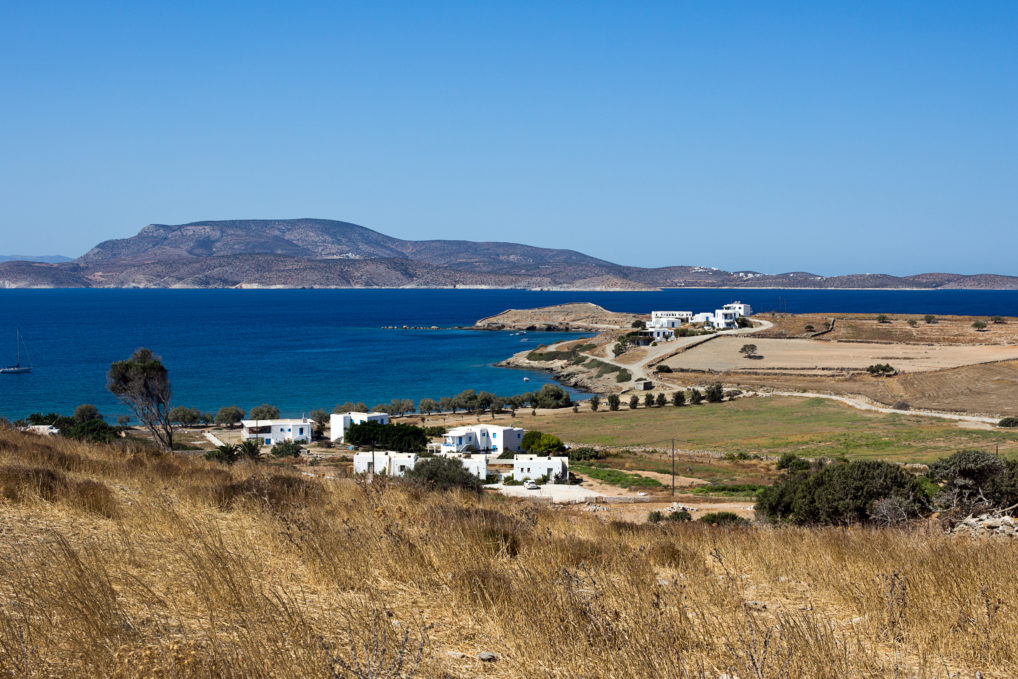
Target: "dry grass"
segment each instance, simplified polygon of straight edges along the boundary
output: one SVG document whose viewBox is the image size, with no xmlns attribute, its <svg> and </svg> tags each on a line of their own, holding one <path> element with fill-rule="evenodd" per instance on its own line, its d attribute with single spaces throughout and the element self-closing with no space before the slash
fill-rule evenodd
<svg viewBox="0 0 1018 679">
<path fill-rule="evenodd" d="M 877 321 L 877 314 L 842 313 L 824 314 L 771 314 L 755 316 L 773 323 L 772 327 L 756 333 L 755 337 L 805 337 L 812 334 L 804 329 L 808 324 L 816 331 L 826 330 L 828 321 L 835 318 L 835 328 L 832 332 L 823 334 L 820 339 L 831 340 L 865 341 L 930 344 L 1018 344 L 1018 319 L 1011 317 L 1005 318 L 1002 324 L 991 323 L 988 316 L 937 316 L 934 323 L 927 323 L 922 314 L 887 314 L 889 322 L 881 323 Z M 988 327 L 983 331 L 976 331 L 971 325 L 978 320 L 988 323 Z"/>
<path fill-rule="evenodd" d="M 316 480 L 279 470 L 242 465 L 226 470 L 200 460 L 133 455 L 120 450 L 36 439 L 0 431 L 0 467 L 51 471 L 14 474 L 18 490 L 0 501 L 0 677 L 433 677 L 675 678 L 680 677 L 947 677 L 950 671 L 1004 678 L 1018 674 L 1018 582 L 1013 578 L 1014 544 L 953 538 L 929 531 L 719 529 L 703 525 L 641 526 L 494 497 L 428 493 L 410 485 Z M 94 513 L 85 500 L 46 490 L 88 480 L 109 489 L 118 512 Z M 485 664 L 474 657 L 480 650 L 496 653 L 497 661 Z"/>
</svg>

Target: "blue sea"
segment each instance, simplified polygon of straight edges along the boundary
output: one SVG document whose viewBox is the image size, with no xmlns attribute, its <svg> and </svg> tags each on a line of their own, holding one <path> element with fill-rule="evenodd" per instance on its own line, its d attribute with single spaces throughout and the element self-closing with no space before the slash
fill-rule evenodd
<svg viewBox="0 0 1018 679">
<path fill-rule="evenodd" d="M 0 416 L 15 419 L 37 411 L 69 413 L 80 403 L 94 403 L 108 418 L 128 413 L 105 389 L 105 375 L 111 362 L 128 357 L 136 347 L 147 346 L 161 356 L 171 376 L 174 403 L 211 411 L 234 403 L 245 409 L 267 402 L 294 416 L 347 401 L 364 401 L 369 407 L 396 398 L 436 398 L 471 388 L 509 395 L 536 389 L 551 380 L 547 374 L 496 368 L 492 364 L 516 352 L 579 334 L 486 332 L 451 329 L 510 308 L 528 308 L 568 302 L 592 302 L 616 311 L 647 312 L 653 309 L 712 310 L 737 298 L 752 305 L 756 311 L 921 313 L 1018 316 L 1018 291 L 915 291 L 687 289 L 652 292 L 587 292 L 470 290 L 85 290 L 0 290 L 0 366 L 15 361 L 15 330 L 20 327 L 35 367 L 28 375 L 0 375 Z M 443 330 L 385 330 L 390 325 L 441 326 Z"/>
</svg>

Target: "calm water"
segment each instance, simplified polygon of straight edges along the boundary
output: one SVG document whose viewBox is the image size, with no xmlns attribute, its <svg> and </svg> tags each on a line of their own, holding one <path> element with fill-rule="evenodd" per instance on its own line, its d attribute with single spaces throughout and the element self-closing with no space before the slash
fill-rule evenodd
<svg viewBox="0 0 1018 679">
<path fill-rule="evenodd" d="M 523 308 L 586 300 L 613 310 L 643 312 L 658 309 L 712 310 L 737 298 L 759 310 L 1007 315 L 1018 316 L 1018 291 L 808 291 L 786 290 L 678 290 L 626 293 L 447 290 L 0 290 L 0 364 L 13 363 L 15 327 L 21 327 L 36 369 L 28 375 L 0 375 L 0 415 L 14 419 L 36 411 L 70 412 L 80 403 L 94 403 L 106 415 L 124 414 L 124 409 L 105 391 L 105 374 L 111 362 L 127 357 L 136 347 L 147 346 L 163 357 L 171 375 L 175 403 L 210 410 L 234 403 L 246 409 L 267 401 L 291 416 L 350 400 L 372 405 L 395 398 L 442 397 L 469 388 L 509 395 L 537 388 L 550 379 L 542 373 L 528 374 L 532 381 L 523 384 L 521 371 L 494 368 L 491 364 L 523 349 L 572 335 L 532 333 L 526 339 L 507 333 L 446 330 L 399 331 L 379 329 L 385 325 L 463 326 L 511 307 Z"/>
</svg>

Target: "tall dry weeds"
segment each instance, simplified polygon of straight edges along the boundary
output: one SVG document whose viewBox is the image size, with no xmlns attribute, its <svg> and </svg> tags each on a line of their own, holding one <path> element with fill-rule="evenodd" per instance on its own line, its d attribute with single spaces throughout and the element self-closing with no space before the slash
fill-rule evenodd
<svg viewBox="0 0 1018 679">
<path fill-rule="evenodd" d="M 608 522 L 580 513 L 474 494 L 435 494 L 397 482 L 320 481 L 246 462 L 226 469 L 201 460 L 139 454 L 0 431 L 0 532 L 0 677 L 547 677 L 562 678 L 731 677 L 765 679 L 831 677 L 897 677 L 1018 676 L 1018 583 L 1012 574 L 1017 548 L 1010 542 L 956 538 L 931 530 L 725 529 L 693 524 L 657 526 Z M 481 650 L 497 655 L 492 663 L 476 659 Z"/>
</svg>

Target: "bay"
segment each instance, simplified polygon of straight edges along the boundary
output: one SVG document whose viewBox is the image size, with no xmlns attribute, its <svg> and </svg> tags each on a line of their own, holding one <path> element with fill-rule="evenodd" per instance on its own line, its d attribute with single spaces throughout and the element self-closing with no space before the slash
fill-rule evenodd
<svg viewBox="0 0 1018 679">
<path fill-rule="evenodd" d="M 21 328 L 36 368 L 26 375 L 0 375 L 0 416 L 15 419 L 37 411 L 69 413 L 80 403 L 93 403 L 110 418 L 127 412 L 105 389 L 105 375 L 111 362 L 127 357 L 136 347 L 147 346 L 161 356 L 170 371 L 175 404 L 213 411 L 224 405 L 238 405 L 246 410 L 263 402 L 278 406 L 284 414 L 293 416 L 346 401 L 363 401 L 370 406 L 396 398 L 438 398 L 470 388 L 508 395 L 534 390 L 551 381 L 549 375 L 496 368 L 492 364 L 518 351 L 580 335 L 561 333 L 516 334 L 452 329 L 510 308 L 528 308 L 568 302 L 592 302 L 616 311 L 647 312 L 653 309 L 711 310 L 739 298 L 757 311 L 911 313 L 1018 316 L 1018 291 L 979 291 L 678 289 L 650 292 L 527 291 L 517 290 L 216 290 L 72 289 L 64 290 L 0 290 L 0 364 L 13 363 L 15 328 Z M 386 330 L 390 326 L 441 326 L 441 330 Z"/>
</svg>

